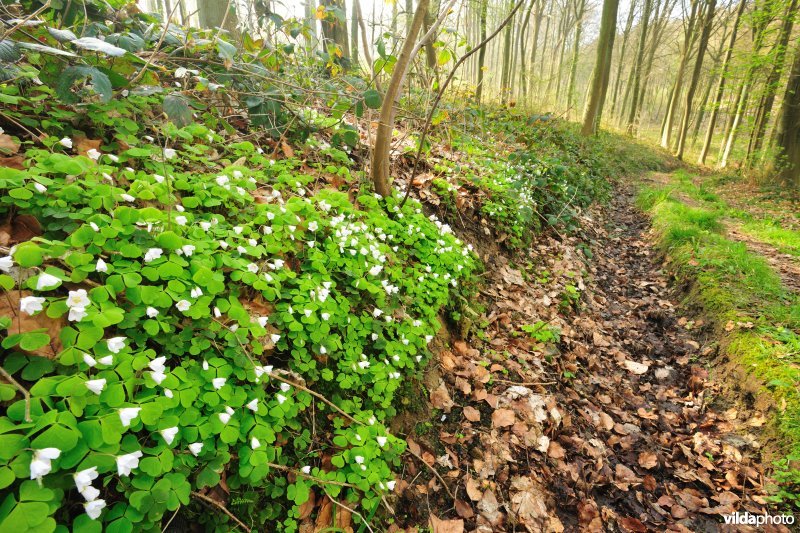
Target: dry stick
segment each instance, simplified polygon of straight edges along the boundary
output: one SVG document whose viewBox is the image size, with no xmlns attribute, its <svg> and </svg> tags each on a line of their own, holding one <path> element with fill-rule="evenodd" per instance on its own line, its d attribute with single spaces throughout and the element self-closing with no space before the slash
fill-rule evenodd
<svg viewBox="0 0 800 533">
<path fill-rule="evenodd" d="M 331 480 L 327 480 L 313 476 L 283 465 L 271 463 L 266 463 L 266 466 L 293 473 L 300 477 L 311 480 L 323 485 L 333 485 L 342 487 L 357 488 L 353 485 L 345 482 L 340 482 Z"/>
<path fill-rule="evenodd" d="M 487 37 L 474 48 L 461 57 L 450 72 L 447 78 L 440 88 L 426 118 L 420 138 L 419 145 L 405 195 L 399 206 L 401 210 L 410 194 L 414 177 L 415 177 L 426 137 L 432 121 L 434 113 L 445 91 L 454 77 L 457 70 L 466 60 L 485 46 L 498 35 L 503 28 L 510 23 L 516 13 L 522 6 L 526 0 L 520 0 L 507 17 L 495 30 L 492 34 Z"/>
<path fill-rule="evenodd" d="M 415 452 L 408 448 L 407 447 L 406 452 L 410 454 L 416 458 L 431 470 L 431 471 L 439 480 L 443 485 L 446 490 L 452 499 L 455 499 L 456 497 L 442 477 L 434 467 L 430 465 L 419 455 Z"/>
<path fill-rule="evenodd" d="M 177 515 L 180 510 L 180 505 L 174 512 L 164 527 L 162 528 L 161 533 L 165 533 L 169 526 Z"/>
<path fill-rule="evenodd" d="M 179 4 L 177 1 L 168 15 L 166 24 L 155 47 L 148 58 L 146 63 L 135 77 L 130 81 L 129 85 L 134 85 L 140 79 L 151 64 L 156 54 L 160 48 L 163 42 L 171 24 L 171 18 Z"/>
<path fill-rule="evenodd" d="M 30 403 L 31 397 L 29 392 L 18 382 L 2 367 L 0 367 L 0 374 L 14 386 L 24 396 L 25 400 L 25 413 L 24 417 L 26 422 L 32 422 L 30 414 Z"/>
<path fill-rule="evenodd" d="M 244 524 L 244 523 L 228 510 L 225 506 L 213 499 L 209 497 L 192 490 L 191 495 L 203 501 L 208 504 L 212 505 L 218 508 L 235 521 L 238 526 L 248 533 L 252 530 Z"/>
<path fill-rule="evenodd" d="M 374 533 L 374 531 L 367 520 L 365 519 L 363 515 L 351 508 L 331 497 L 323 488 L 326 495 L 332 503 L 343 508 L 344 509 L 357 516 L 361 519 L 363 523 L 371 533 Z"/>
<path fill-rule="evenodd" d="M 40 8 L 23 19 L 9 29 L 0 37 L 0 41 L 4 40 L 25 24 L 27 22 L 41 13 L 49 7 L 51 3 L 51 0 L 47 0 Z"/>
</svg>

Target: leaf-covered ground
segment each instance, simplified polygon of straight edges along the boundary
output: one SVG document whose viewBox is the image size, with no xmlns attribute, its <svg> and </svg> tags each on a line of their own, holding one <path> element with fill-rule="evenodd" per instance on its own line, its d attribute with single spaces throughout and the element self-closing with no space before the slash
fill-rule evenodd
<svg viewBox="0 0 800 533">
<path fill-rule="evenodd" d="M 399 487 L 403 526 L 429 521 L 435 531 L 717 531 L 724 516 L 734 512 L 764 513 L 768 506 L 765 492 L 767 480 L 761 464 L 765 412 L 731 394 L 723 379 L 711 379 L 708 368 L 726 366 L 703 318 L 684 314 L 661 255 L 655 251 L 647 219 L 634 207 L 630 191 L 619 187 L 610 205 L 583 219 L 584 238 L 543 238 L 514 264 L 487 243 L 477 248 L 486 261 L 488 278 L 481 296 L 487 337 L 455 342 L 440 353 L 440 371 L 432 377 L 430 400 L 442 423 L 418 428 L 418 454 L 443 475 L 433 479 L 420 463 L 412 464 Z"/>
</svg>

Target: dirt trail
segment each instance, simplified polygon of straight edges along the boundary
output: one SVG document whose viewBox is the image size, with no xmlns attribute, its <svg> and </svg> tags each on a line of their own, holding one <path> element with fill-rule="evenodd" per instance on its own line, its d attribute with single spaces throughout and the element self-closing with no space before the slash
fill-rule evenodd
<svg viewBox="0 0 800 533">
<path fill-rule="evenodd" d="M 619 190 L 611 205 L 586 217 L 593 258 L 584 257 L 576 239 L 541 238 L 527 259 L 528 268 L 517 269 L 500 254 L 486 251 L 488 286 L 482 293 L 483 319 L 488 323 L 483 340 L 455 341 L 453 350 L 442 349 L 440 377 L 429 383 L 432 405 L 443 412 L 443 422 L 424 435 L 410 440 L 412 451 L 441 473 L 441 480 L 412 460 L 400 487 L 400 525 L 432 525 L 437 531 L 748 531 L 721 525 L 723 515 L 736 512 L 764 513 L 763 487 L 765 480 L 758 458 L 760 445 L 756 434 L 765 421 L 760 414 L 734 402 L 721 400 L 722 388 L 710 380 L 707 367 L 714 364 L 715 352 L 692 334 L 701 326 L 678 316 L 677 305 L 647 236 L 648 222 L 634 207 L 628 190 Z M 540 321 L 561 328 L 559 348 L 519 332 L 522 326 Z M 581 294 L 580 310 L 570 310 L 574 293 Z M 456 497 L 452 499 L 441 485 L 444 480 Z"/>
</svg>

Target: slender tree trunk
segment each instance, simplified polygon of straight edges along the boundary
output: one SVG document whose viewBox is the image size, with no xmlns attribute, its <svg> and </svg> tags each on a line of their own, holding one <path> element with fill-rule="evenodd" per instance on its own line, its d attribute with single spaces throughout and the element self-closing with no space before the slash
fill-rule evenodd
<svg viewBox="0 0 800 533">
<path fill-rule="evenodd" d="M 371 165 L 371 175 L 375 190 L 379 194 L 384 197 L 391 196 L 390 173 L 390 151 L 396 111 L 395 102 L 397 96 L 402 89 L 401 85 L 411 61 L 411 53 L 415 46 L 415 41 L 423 24 L 423 20 L 426 14 L 429 0 L 419 0 L 418 6 L 397 61 L 385 95 L 376 132 Z"/>
<path fill-rule="evenodd" d="M 350 56 L 350 50 L 346 21 L 345 0 L 320 0 L 320 5 L 325 7 L 328 12 L 327 16 L 322 22 L 322 32 L 325 43 L 324 49 L 329 52 L 331 44 L 337 47 L 333 54 L 339 58 L 332 58 L 338 63 L 347 63 L 347 60 Z"/>
<path fill-rule="evenodd" d="M 576 105 L 575 96 L 575 86 L 580 47 L 580 41 L 582 30 L 582 26 L 586 5 L 586 0 L 577 0 L 577 6 L 575 7 L 576 23 L 576 27 L 570 71 L 567 94 L 567 108 L 572 116 L 572 111 Z M 612 47 L 609 51 L 613 53 L 613 38 L 612 41 Z M 608 51 L 604 51 L 606 56 Z M 614 26 L 616 27 L 616 18 Z"/>
<path fill-rule="evenodd" d="M 511 23 L 504 28 L 504 39 L 502 61 L 501 86 L 501 101 L 503 105 L 507 104 L 509 96 L 511 92 L 511 88 L 510 84 L 511 74 L 512 42 L 512 34 L 513 26 Z M 513 6 L 513 0 L 509 0 L 508 6 L 510 10 Z"/>
<path fill-rule="evenodd" d="M 527 89 L 529 73 L 527 67 L 527 54 L 526 45 L 527 41 L 526 37 L 531 18 L 533 8 L 537 0 L 531 0 L 524 16 L 522 25 L 518 34 L 517 48 L 520 53 L 520 67 L 519 71 L 520 77 L 521 92 L 520 96 L 524 103 L 527 99 Z"/>
<path fill-rule="evenodd" d="M 614 87 L 612 94 L 611 113 L 613 115 L 616 109 L 618 96 L 621 84 L 623 68 L 627 46 L 635 15 L 636 1 L 633 0 L 630 5 L 622 40 L 617 66 Z"/>
<path fill-rule="evenodd" d="M 741 0 L 737 9 L 730 38 L 723 62 L 719 80 L 716 88 L 716 92 L 713 107 L 712 107 L 702 149 L 698 159 L 699 165 L 704 165 L 710 148 L 718 116 L 724 93 L 726 79 L 738 32 L 738 26 L 747 2 L 747 0 Z"/>
<path fill-rule="evenodd" d="M 688 20 L 682 53 L 665 118 L 663 128 L 661 134 L 661 146 L 666 149 L 670 149 L 672 140 L 672 131 L 675 117 L 678 111 L 678 104 L 683 85 L 683 79 L 687 63 L 691 54 L 696 35 L 695 27 L 699 4 L 699 0 L 692 0 L 690 16 Z"/>
<path fill-rule="evenodd" d="M 217 28 L 222 26 L 222 29 L 227 31 L 234 37 L 238 37 L 238 20 L 234 2 L 230 2 L 230 11 L 226 13 L 229 3 L 225 0 L 198 0 L 198 14 L 201 27 L 208 28 Z"/>
<path fill-rule="evenodd" d="M 627 132 L 631 135 L 635 133 L 638 110 L 638 99 L 641 80 L 641 67 L 647 40 L 647 33 L 652 6 L 652 0 L 645 0 L 641 24 L 641 30 L 636 59 L 634 63 L 634 76 L 632 86 L 632 101 L 627 123 Z"/>
<path fill-rule="evenodd" d="M 533 0 L 536 4 L 536 10 L 533 34 L 531 45 L 530 66 L 530 70 L 529 74 L 531 78 L 531 87 L 533 87 L 533 82 L 535 65 L 538 49 L 538 44 L 542 18 L 543 18 L 544 0 Z"/>
<path fill-rule="evenodd" d="M 619 1 L 615 0 L 604 0 L 601 21 L 600 34 L 598 40 L 596 60 L 586 104 L 584 110 L 583 123 L 581 131 L 582 135 L 587 136 L 596 133 L 599 126 L 599 122 L 608 86 L 613 48 L 613 44 L 616 32 L 616 23 Z"/>
<path fill-rule="evenodd" d="M 684 107 L 684 111 L 679 130 L 677 151 L 675 155 L 679 159 L 683 158 L 692 110 L 693 99 L 695 94 L 711 32 L 713 20 L 715 14 L 716 0 L 707 0 L 705 8 L 705 16 L 702 17 L 702 25 L 700 38 L 695 62 L 685 100 Z"/>
<path fill-rule="evenodd" d="M 480 105 L 482 100 L 484 81 L 484 74 L 486 51 L 486 47 L 484 46 L 478 51 L 478 65 L 477 80 L 475 98 L 478 104 Z M 488 0 L 481 0 L 479 17 L 480 31 L 480 40 L 481 42 L 485 40 L 487 35 L 487 24 Z"/>
<path fill-rule="evenodd" d="M 358 13 L 359 8 L 358 4 L 358 0 L 354 0 L 352 5 L 351 16 L 350 40 L 351 46 L 351 63 L 354 68 L 358 68 L 360 62 L 359 55 L 359 51 L 358 38 L 359 40 Z"/>
</svg>

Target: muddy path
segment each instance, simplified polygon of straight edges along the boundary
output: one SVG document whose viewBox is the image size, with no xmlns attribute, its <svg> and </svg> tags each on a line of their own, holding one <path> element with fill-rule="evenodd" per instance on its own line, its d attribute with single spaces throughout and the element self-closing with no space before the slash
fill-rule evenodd
<svg viewBox="0 0 800 533">
<path fill-rule="evenodd" d="M 512 263 L 501 254 L 486 251 L 487 283 L 482 295 L 484 333 L 465 342 L 448 338 L 451 348 L 440 349 L 440 365 L 427 385 L 438 423 L 408 438 L 413 453 L 422 460 L 410 460 L 399 490 L 398 525 L 431 525 L 435 531 L 747 531 L 722 525 L 724 515 L 740 511 L 763 514 L 765 475 L 759 460 L 764 415 L 733 398 L 713 374 L 719 363 L 712 339 L 702 338 L 703 320 L 681 315 L 676 294 L 648 237 L 648 220 L 634 208 L 630 191 L 620 187 L 611 204 L 586 215 L 583 237 L 542 237 L 526 258 Z M 545 332 L 558 331 L 557 343 Z"/>
</svg>

